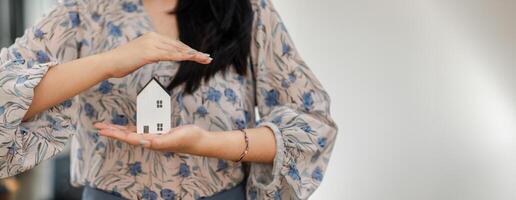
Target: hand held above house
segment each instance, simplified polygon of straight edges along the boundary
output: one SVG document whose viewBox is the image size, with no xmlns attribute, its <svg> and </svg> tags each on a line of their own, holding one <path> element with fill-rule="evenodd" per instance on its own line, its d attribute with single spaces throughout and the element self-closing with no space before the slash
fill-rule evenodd
<svg viewBox="0 0 516 200">
<path fill-rule="evenodd" d="M 172 39 L 154 32 L 149 32 L 127 43 L 107 52 L 100 54 L 102 56 L 106 59 L 112 62 L 110 70 L 108 73 L 109 77 L 118 78 L 123 77 L 144 65 L 161 61 L 185 61 L 185 60 L 197 62 L 203 64 L 209 64 L 213 59 L 207 54 L 199 52 L 186 45 L 178 40 Z"/>
<path fill-rule="evenodd" d="M 118 78 L 123 77 L 143 66 L 150 63 L 162 61 L 182 61 L 187 60 L 197 62 L 203 64 L 209 64 L 212 60 L 208 55 L 199 52 L 178 41 L 156 33 L 150 32 L 112 50 L 102 53 L 77 59 L 51 67 L 46 74 L 41 80 L 35 89 L 31 104 L 27 112 L 23 117 L 23 121 L 28 120 L 38 113 L 46 110 L 74 96 L 108 78 Z M 68 83 L 64 85 L 61 83 Z"/>
</svg>

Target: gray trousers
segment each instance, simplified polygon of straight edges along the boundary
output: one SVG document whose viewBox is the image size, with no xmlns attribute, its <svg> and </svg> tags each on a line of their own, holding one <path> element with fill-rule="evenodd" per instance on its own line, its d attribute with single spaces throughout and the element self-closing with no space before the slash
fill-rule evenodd
<svg viewBox="0 0 516 200">
<path fill-rule="evenodd" d="M 246 200 L 245 184 L 245 180 L 236 186 L 227 190 L 222 191 L 213 195 L 214 196 L 199 198 L 205 200 Z M 105 191 L 100 190 L 92 187 L 86 186 L 83 192 L 82 199 L 85 200 L 125 200 L 124 198 L 116 196 Z"/>
</svg>

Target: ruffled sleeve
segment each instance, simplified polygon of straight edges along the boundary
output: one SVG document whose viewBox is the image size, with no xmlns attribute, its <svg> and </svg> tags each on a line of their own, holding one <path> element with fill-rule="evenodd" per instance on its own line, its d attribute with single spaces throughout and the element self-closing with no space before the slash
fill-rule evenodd
<svg viewBox="0 0 516 200">
<path fill-rule="evenodd" d="M 252 45 L 252 62 L 256 76 L 257 104 L 261 118 L 257 126 L 267 126 L 274 132 L 276 141 L 276 155 L 272 165 L 252 163 L 250 167 L 250 174 L 247 186 L 247 194 L 249 199 L 307 199 L 321 183 L 326 168 L 336 139 L 337 127 L 330 115 L 330 101 L 329 97 L 318 80 L 300 57 L 287 31 L 278 14 L 269 0 L 253 0 L 255 11 L 255 24 Z"/>
<path fill-rule="evenodd" d="M 70 133 L 75 131 L 75 122 L 71 119 L 76 109 L 74 98 L 69 100 L 39 114 L 28 121 L 22 122 L 23 117 L 31 104 L 34 90 L 49 68 L 57 64 L 77 58 L 80 44 L 81 16 L 73 2 L 67 1 L 58 6 L 39 22 L 24 33 L 23 37 L 17 39 L 13 45 L 0 51 L 0 177 L 12 176 L 34 167 L 41 162 L 53 156 L 62 150 Z"/>
</svg>

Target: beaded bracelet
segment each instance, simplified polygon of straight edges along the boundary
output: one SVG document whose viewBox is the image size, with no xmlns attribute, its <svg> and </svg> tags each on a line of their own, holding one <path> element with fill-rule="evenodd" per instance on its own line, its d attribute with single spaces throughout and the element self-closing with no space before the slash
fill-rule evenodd
<svg viewBox="0 0 516 200">
<path fill-rule="evenodd" d="M 244 133 L 245 144 L 246 146 L 245 145 L 245 149 L 241 154 L 239 160 L 235 162 L 241 162 L 246 155 L 248 154 L 249 148 L 249 139 L 247 135 L 247 132 L 242 129 L 239 130 L 243 133 Z"/>
</svg>

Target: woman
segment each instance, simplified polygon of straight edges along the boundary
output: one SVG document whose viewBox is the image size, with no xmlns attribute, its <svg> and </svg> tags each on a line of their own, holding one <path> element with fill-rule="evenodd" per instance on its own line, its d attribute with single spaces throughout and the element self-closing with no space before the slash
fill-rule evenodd
<svg viewBox="0 0 516 200">
<path fill-rule="evenodd" d="M 202 197 L 209 199 L 286 199 L 307 199 L 321 182 L 334 144 L 337 129 L 329 114 L 329 98 L 319 82 L 301 59 L 278 15 L 269 0 L 169 0 L 163 1 L 141 0 L 70 0 L 62 3 L 46 17 L 29 30 L 12 46 L 1 51 L 0 58 L 0 173 L 2 177 L 12 176 L 31 168 L 61 151 L 70 136 L 71 144 L 71 176 L 73 185 L 87 185 L 83 197 L 87 199 L 116 199 L 121 197 L 131 199 L 196 199 Z M 162 136 L 136 135 L 131 125 L 136 123 L 135 106 L 136 94 L 153 76 L 167 86 L 172 96 L 172 130 Z M 261 119 L 256 123 L 255 107 Z"/>
</svg>

